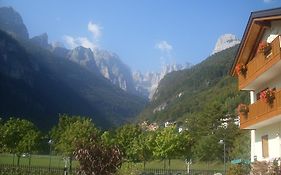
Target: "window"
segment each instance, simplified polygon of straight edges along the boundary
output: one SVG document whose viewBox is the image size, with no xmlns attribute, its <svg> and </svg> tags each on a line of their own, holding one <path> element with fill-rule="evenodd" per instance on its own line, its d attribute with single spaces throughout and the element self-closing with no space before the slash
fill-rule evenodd
<svg viewBox="0 0 281 175">
<path fill-rule="evenodd" d="M 263 137 L 262 135 L 262 155 L 264 158 L 269 157 L 268 144 L 268 135 L 264 135 Z"/>
</svg>

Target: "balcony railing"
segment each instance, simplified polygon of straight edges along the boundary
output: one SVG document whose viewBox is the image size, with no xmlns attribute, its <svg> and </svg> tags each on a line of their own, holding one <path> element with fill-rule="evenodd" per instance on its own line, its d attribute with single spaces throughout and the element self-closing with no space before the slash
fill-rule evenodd
<svg viewBox="0 0 281 175">
<path fill-rule="evenodd" d="M 279 61 L 281 60 L 280 47 L 280 36 L 278 36 L 272 41 L 271 45 L 272 49 L 270 54 L 266 56 L 262 53 L 257 53 L 255 57 L 246 65 L 247 67 L 247 71 L 245 75 L 240 75 L 238 76 L 239 84 L 239 89 L 242 90 L 253 90 L 260 87 L 258 87 L 261 83 L 265 83 L 263 82 L 257 82 L 259 81 L 258 77 L 263 74 Z M 269 76 L 273 76 L 273 74 L 269 74 Z"/>
<path fill-rule="evenodd" d="M 240 115 L 240 128 L 243 129 L 256 129 L 260 127 L 264 126 L 267 124 L 273 123 L 279 121 L 281 121 L 281 90 L 279 90 L 275 92 L 275 98 L 272 104 L 269 104 L 261 100 L 256 101 L 254 104 L 249 105 L 249 111 L 247 115 Z"/>
</svg>

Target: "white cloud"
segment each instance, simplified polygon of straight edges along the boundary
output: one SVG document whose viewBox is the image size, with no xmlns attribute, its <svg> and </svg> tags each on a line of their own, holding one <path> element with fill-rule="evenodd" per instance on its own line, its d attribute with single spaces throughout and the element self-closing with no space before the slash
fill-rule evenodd
<svg viewBox="0 0 281 175">
<path fill-rule="evenodd" d="M 94 38 L 94 39 L 98 39 L 101 35 L 102 34 L 101 29 L 102 29 L 99 25 L 94 23 L 91 21 L 88 23 L 88 30 L 93 34 Z"/>
<path fill-rule="evenodd" d="M 63 39 L 68 47 L 72 49 L 78 46 L 82 46 L 86 48 L 91 48 L 89 49 L 95 50 L 98 46 L 98 38 L 100 38 L 102 33 L 101 32 L 101 28 L 100 26 L 96 24 L 91 21 L 88 24 L 88 31 L 92 33 L 94 38 L 90 39 L 86 37 L 75 37 L 67 35 L 64 36 Z"/>
<path fill-rule="evenodd" d="M 66 36 L 68 35 L 64 36 L 64 39 L 67 45 L 72 49 L 78 46 L 82 46 L 86 48 L 90 48 L 90 49 L 94 50 L 99 46 L 97 45 L 93 42 L 88 39 L 89 38 L 83 37 L 77 37 L 75 38 L 71 36 Z"/>
<path fill-rule="evenodd" d="M 72 49 L 78 46 L 78 44 L 76 42 L 75 38 L 67 35 L 63 37 L 64 40 L 67 45 Z"/>
<path fill-rule="evenodd" d="M 173 46 L 168 43 L 168 42 L 164 40 L 162 41 L 161 41 L 155 45 L 156 48 L 164 52 L 167 52 L 168 53 L 172 51 L 173 47 Z"/>
</svg>

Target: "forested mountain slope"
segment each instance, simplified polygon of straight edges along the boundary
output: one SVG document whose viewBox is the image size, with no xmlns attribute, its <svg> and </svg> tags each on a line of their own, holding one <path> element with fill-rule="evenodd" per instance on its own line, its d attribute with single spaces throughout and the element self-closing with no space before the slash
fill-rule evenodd
<svg viewBox="0 0 281 175">
<path fill-rule="evenodd" d="M 237 82 L 235 78 L 229 76 L 228 73 L 238 47 L 233 47 L 212 55 L 202 62 L 189 69 L 170 73 L 161 81 L 155 94 L 151 102 L 139 116 L 139 120 L 149 119 L 147 120 L 160 122 L 171 121 L 185 121 L 190 116 L 203 112 L 208 106 L 214 102 L 218 102 L 226 113 L 234 113 L 239 102 L 247 101 L 248 97 L 247 93 L 239 92 L 237 86 Z"/>
</svg>

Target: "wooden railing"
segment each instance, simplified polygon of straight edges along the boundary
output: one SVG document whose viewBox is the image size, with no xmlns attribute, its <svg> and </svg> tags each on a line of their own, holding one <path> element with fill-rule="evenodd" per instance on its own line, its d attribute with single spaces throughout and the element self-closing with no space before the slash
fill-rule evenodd
<svg viewBox="0 0 281 175">
<path fill-rule="evenodd" d="M 238 76 L 239 84 L 239 88 L 240 90 L 244 88 L 259 76 L 279 61 L 280 61 L 281 57 L 280 50 L 280 36 L 278 36 L 272 41 L 271 46 L 272 47 L 271 52 L 270 54 L 266 56 L 262 53 L 257 53 L 255 57 L 246 65 L 247 67 L 247 71 L 245 75 L 240 75 Z"/>
<path fill-rule="evenodd" d="M 249 111 L 247 115 L 240 115 L 240 128 L 243 129 L 255 129 L 256 124 L 260 124 L 259 123 L 267 120 L 272 119 L 278 115 L 280 115 L 281 113 L 281 90 L 279 90 L 275 92 L 275 98 L 272 104 L 269 104 L 261 100 L 256 101 L 254 104 L 249 105 Z"/>
</svg>

